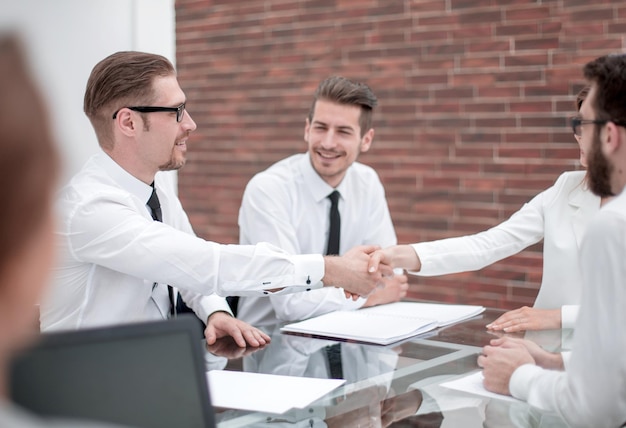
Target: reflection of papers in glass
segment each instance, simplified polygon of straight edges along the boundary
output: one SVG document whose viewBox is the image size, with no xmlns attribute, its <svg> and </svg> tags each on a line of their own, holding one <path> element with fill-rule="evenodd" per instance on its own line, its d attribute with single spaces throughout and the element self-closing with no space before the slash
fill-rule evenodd
<svg viewBox="0 0 626 428">
<path fill-rule="evenodd" d="M 483 384 L 483 375 L 482 371 L 478 371 L 471 374 L 448 382 L 442 383 L 441 386 L 447 388 L 479 395 L 491 398 L 519 403 L 521 401 L 511 396 L 494 393 L 486 390 Z"/>
<path fill-rule="evenodd" d="M 335 311 L 316 317 L 284 326 L 280 331 L 365 342 L 386 345 L 427 332 L 435 328 L 448 325 L 469 318 L 483 312 L 485 308 L 481 306 L 436 304 L 413 302 L 397 302 L 395 303 L 352 311 Z"/>
<path fill-rule="evenodd" d="M 207 376 L 212 404 L 216 407 L 254 411 L 281 414 L 293 408 L 303 408 L 345 383 L 344 379 L 325 379 L 285 376 L 234 371 L 213 370 L 207 372 Z"/>
</svg>

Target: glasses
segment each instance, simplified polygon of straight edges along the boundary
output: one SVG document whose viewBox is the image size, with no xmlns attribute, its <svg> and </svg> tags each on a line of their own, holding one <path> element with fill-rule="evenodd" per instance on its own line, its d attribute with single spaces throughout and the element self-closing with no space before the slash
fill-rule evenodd
<svg viewBox="0 0 626 428">
<path fill-rule="evenodd" d="M 618 126 L 622 127 L 626 127 L 626 121 L 609 119 L 605 120 L 593 119 L 586 120 L 578 117 L 571 117 L 571 126 L 575 136 L 581 137 L 582 133 L 582 128 L 581 130 L 582 125 L 591 124 L 599 125 L 603 125 L 609 122 L 611 122 Z"/>
<path fill-rule="evenodd" d="M 113 114 L 112 118 L 115 119 L 119 111 L 124 108 L 143 113 L 162 112 L 176 112 L 176 122 L 181 123 L 185 110 L 185 102 L 176 107 L 171 107 L 149 106 L 139 106 L 123 107 L 119 109 Z"/>
</svg>

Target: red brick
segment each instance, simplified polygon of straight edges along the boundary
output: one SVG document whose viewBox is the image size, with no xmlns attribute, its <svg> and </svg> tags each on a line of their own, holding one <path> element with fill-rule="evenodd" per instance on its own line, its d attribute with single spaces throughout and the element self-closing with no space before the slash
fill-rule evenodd
<svg viewBox="0 0 626 428">
<path fill-rule="evenodd" d="M 537 6 L 533 7 L 523 7 L 506 9 L 504 19 L 506 22 L 511 21 L 531 21 L 535 22 L 538 20 L 545 20 L 549 16 L 551 11 L 549 6 Z M 533 34 L 531 32 L 527 33 Z"/>
<path fill-rule="evenodd" d="M 573 98 L 584 83 L 581 71 L 584 63 L 610 51 L 623 51 L 623 35 L 626 24 L 626 6 L 608 0 L 553 2 L 526 0 L 421 0 L 417 2 L 383 2 L 372 0 L 294 0 L 276 1 L 176 0 L 177 64 L 181 86 L 186 92 L 190 113 L 199 126 L 189 140 L 188 164 L 179 172 L 179 193 L 197 234 L 220 242 L 237 243 L 237 214 L 243 190 L 251 176 L 282 158 L 306 149 L 302 141 L 303 123 L 318 81 L 331 74 L 342 74 L 370 84 L 381 102 L 374 116 L 376 139 L 372 150 L 359 158 L 376 169 L 386 187 L 389 205 L 400 242 L 413 242 L 479 232 L 502 221 L 555 180 L 562 171 L 577 169 L 579 153 L 566 118 L 574 113 Z M 541 244 L 478 272 L 430 278 L 412 278 L 410 294 L 434 300 L 494 305 L 509 309 L 532 303 L 541 279 Z"/>
<path fill-rule="evenodd" d="M 495 34 L 497 36 L 524 36 L 530 34 L 536 34 L 539 30 L 539 23 L 534 22 L 520 24 L 518 23 L 513 24 L 507 23 L 500 25 L 496 25 Z"/>
</svg>

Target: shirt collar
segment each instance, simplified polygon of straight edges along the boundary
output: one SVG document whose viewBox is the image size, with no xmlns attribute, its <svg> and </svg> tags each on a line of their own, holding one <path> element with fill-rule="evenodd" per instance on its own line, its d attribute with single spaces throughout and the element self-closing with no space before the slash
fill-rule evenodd
<svg viewBox="0 0 626 428">
<path fill-rule="evenodd" d="M 350 180 L 352 167 L 349 168 L 344 178 L 339 185 L 335 188 L 332 187 L 325 182 L 314 169 L 311 162 L 309 153 L 308 152 L 300 158 L 299 168 L 303 177 L 313 196 L 315 201 L 319 202 L 325 199 L 335 189 L 339 191 L 341 198 L 345 200 L 347 192 L 345 190 L 348 186 Z"/>
<path fill-rule="evenodd" d="M 118 164 L 106 153 L 103 152 L 96 155 L 95 159 L 96 163 L 102 167 L 109 176 L 121 187 L 143 201 L 148 201 L 152 193 L 152 187 L 138 179 L 124 169 Z"/>
</svg>

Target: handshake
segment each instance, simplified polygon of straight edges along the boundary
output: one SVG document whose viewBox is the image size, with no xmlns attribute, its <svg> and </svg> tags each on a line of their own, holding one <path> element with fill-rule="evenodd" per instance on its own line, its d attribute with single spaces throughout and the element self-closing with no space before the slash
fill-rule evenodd
<svg viewBox="0 0 626 428">
<path fill-rule="evenodd" d="M 398 267 L 411 269 L 415 267 L 412 258 L 418 259 L 411 246 L 404 245 L 394 246 L 383 249 L 374 245 L 354 247 L 342 256 L 325 256 L 325 273 L 322 280 L 325 285 L 344 288 L 346 296 L 355 300 L 360 296 L 366 297 L 378 287 L 384 287 L 384 279 L 394 276 L 393 269 Z"/>
</svg>

